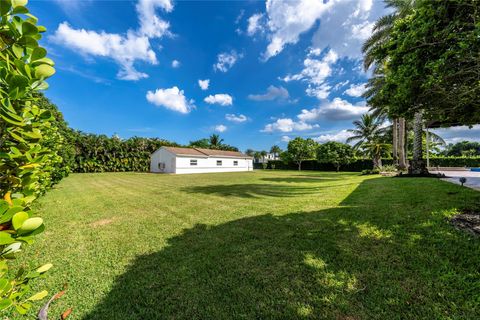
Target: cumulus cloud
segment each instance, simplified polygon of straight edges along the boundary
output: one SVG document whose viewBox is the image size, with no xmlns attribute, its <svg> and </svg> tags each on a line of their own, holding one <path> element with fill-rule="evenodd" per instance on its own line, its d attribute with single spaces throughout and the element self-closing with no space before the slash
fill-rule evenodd
<svg viewBox="0 0 480 320">
<path fill-rule="evenodd" d="M 226 120 L 233 122 L 240 123 L 247 121 L 248 119 L 249 118 L 242 114 L 237 115 L 233 114 L 226 114 L 225 116 Z"/>
<path fill-rule="evenodd" d="M 171 66 L 174 68 L 176 68 L 180 67 L 180 61 L 176 60 L 174 60 L 171 62 Z"/>
<path fill-rule="evenodd" d="M 362 83 L 358 84 L 351 84 L 349 88 L 350 89 L 345 90 L 344 93 L 350 96 L 355 97 L 361 97 L 362 95 L 366 90 L 366 83 Z"/>
<path fill-rule="evenodd" d="M 148 77 L 148 75 L 135 69 L 134 64 L 137 60 L 153 64 L 158 63 L 155 53 L 151 47 L 150 39 L 155 38 L 159 38 L 165 35 L 169 34 L 169 23 L 161 19 L 156 13 L 156 9 L 162 9 L 166 12 L 173 11 L 173 4 L 168 0 L 140 0 L 136 6 L 140 27 L 137 31 L 129 30 L 125 34 L 111 33 L 82 29 L 76 29 L 72 27 L 66 22 L 60 24 L 55 32 L 50 38 L 52 42 L 69 48 L 83 55 L 109 58 L 116 62 L 120 67 L 117 77 L 124 80 L 137 80 Z"/>
<path fill-rule="evenodd" d="M 207 96 L 204 100 L 206 103 L 213 104 L 218 104 L 222 106 L 226 106 L 234 104 L 233 103 L 233 99 L 230 95 L 226 94 L 214 94 L 216 95 L 211 95 Z"/>
<path fill-rule="evenodd" d="M 455 143 L 463 141 L 475 141 L 480 142 L 480 125 L 474 125 L 471 129 L 467 126 L 459 126 L 447 128 L 443 128 L 431 130 L 432 131 L 440 136 L 448 143 Z"/>
<path fill-rule="evenodd" d="M 354 135 L 346 130 L 342 130 L 336 133 L 330 133 L 322 134 L 317 137 L 314 137 L 313 140 L 318 141 L 316 142 L 323 143 L 333 141 L 345 143 L 347 139 Z"/>
<path fill-rule="evenodd" d="M 146 36 L 150 38 L 160 38 L 168 32 L 169 27 L 169 23 L 159 17 L 156 13 L 156 9 L 162 9 L 166 12 L 171 12 L 173 9 L 173 5 L 172 1 L 168 0 L 139 0 L 136 6 L 137 13 L 140 26 L 139 33 Z"/>
<path fill-rule="evenodd" d="M 312 41 L 312 46 L 322 49 L 330 48 L 336 51 L 340 57 L 348 57 L 354 59 L 358 59 L 362 58 L 361 47 L 364 41 L 371 35 L 374 22 L 381 16 L 387 13 L 385 9 L 385 5 L 382 1 L 364 0 L 357 1 L 356 3 L 348 0 L 337 0 L 329 12 L 328 16 L 321 20 L 319 27 L 315 32 Z"/>
<path fill-rule="evenodd" d="M 217 55 L 217 61 L 213 66 L 214 70 L 216 71 L 227 72 L 237 61 L 243 57 L 243 55 L 242 54 L 238 54 L 235 50 L 230 51 L 232 52 L 228 52 L 230 53 L 224 52 Z"/>
<path fill-rule="evenodd" d="M 266 5 L 266 11 L 268 19 L 267 24 L 269 32 L 269 43 L 266 50 L 263 55 L 264 59 L 267 60 L 281 52 L 287 44 L 293 44 L 297 43 L 301 34 L 311 29 L 320 18 L 332 8 L 337 1 L 333 0 L 329 1 L 317 0 L 300 0 L 294 1 L 282 0 L 278 1 L 274 0 L 267 0 Z"/>
<path fill-rule="evenodd" d="M 185 114 L 189 113 L 194 106 L 193 104 L 194 102 L 193 100 L 189 100 L 184 96 L 184 91 L 179 89 L 178 87 L 174 86 L 175 87 L 164 89 L 158 89 L 153 92 L 148 90 L 146 97 L 149 102 L 157 106 L 164 107 L 171 110 Z"/>
<path fill-rule="evenodd" d="M 303 131 L 312 129 L 319 126 L 317 125 L 312 125 L 307 123 L 303 121 L 295 121 L 290 118 L 281 118 L 272 123 L 266 125 L 262 131 L 263 132 L 284 132 Z"/>
<path fill-rule="evenodd" d="M 276 87 L 272 85 L 267 88 L 267 89 L 266 93 L 262 94 L 252 94 L 247 97 L 251 100 L 258 101 L 264 101 L 281 100 L 285 100 L 289 98 L 289 94 L 288 90 L 281 86 L 280 87 Z"/>
<path fill-rule="evenodd" d="M 281 137 L 281 141 L 283 142 L 287 142 L 288 143 L 291 139 L 291 137 L 285 135 Z"/>
<path fill-rule="evenodd" d="M 198 84 L 202 90 L 207 90 L 209 87 L 210 80 L 208 79 L 204 79 L 206 80 L 198 80 Z"/>
<path fill-rule="evenodd" d="M 287 82 L 292 81 L 304 81 L 308 83 L 308 86 L 306 92 L 309 96 L 313 96 L 319 99 L 323 99 L 327 98 L 330 92 L 331 86 L 326 83 L 327 79 L 332 75 L 332 66 L 338 61 L 338 56 L 334 50 L 330 50 L 321 57 L 323 51 L 311 49 L 304 61 L 304 69 L 297 74 L 285 76 L 282 80 Z"/>
<path fill-rule="evenodd" d="M 216 132 L 220 132 L 220 133 L 224 132 L 228 129 L 225 125 L 221 124 L 220 125 L 216 125 L 214 128 L 214 129 Z"/>
<path fill-rule="evenodd" d="M 286 46 L 296 44 L 302 34 L 316 27 L 312 42 L 313 47 L 321 49 L 331 48 L 342 57 L 361 58 L 361 43 L 370 36 L 374 23 L 378 18 L 386 13 L 383 1 L 363 0 L 354 1 L 348 0 L 299 0 L 295 1 L 285 0 L 267 0 L 266 5 L 265 29 L 269 43 L 262 57 L 267 60 L 283 51 Z M 256 24 L 252 23 L 252 29 Z"/>
<path fill-rule="evenodd" d="M 308 110 L 304 108 L 299 115 L 296 115 L 300 121 L 309 122 L 318 121 L 316 120 L 324 119 L 336 121 L 353 120 L 368 112 L 369 108 L 362 104 L 358 104 L 354 105 L 347 101 L 343 100 L 340 98 L 336 98 L 332 100 L 334 101 L 329 101 L 323 104 L 319 107 Z"/>
<path fill-rule="evenodd" d="M 262 18 L 263 20 L 264 15 L 260 13 L 258 13 L 249 17 L 248 21 L 247 34 L 250 36 L 252 36 L 259 32 L 263 32 Z"/>
</svg>

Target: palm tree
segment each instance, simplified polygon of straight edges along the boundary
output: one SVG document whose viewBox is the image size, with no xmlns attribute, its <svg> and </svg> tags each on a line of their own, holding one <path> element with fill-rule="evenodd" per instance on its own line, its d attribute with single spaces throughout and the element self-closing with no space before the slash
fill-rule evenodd
<svg viewBox="0 0 480 320">
<path fill-rule="evenodd" d="M 255 153 L 256 152 L 252 149 L 247 149 L 245 152 L 245 154 L 251 157 L 253 157 Z"/>
<path fill-rule="evenodd" d="M 262 158 L 263 162 L 265 162 L 265 157 L 266 157 L 268 153 L 267 152 L 263 150 L 263 151 L 260 152 L 260 154 Z"/>
<path fill-rule="evenodd" d="M 391 153 L 392 149 L 392 145 L 387 143 L 383 143 L 378 141 L 372 141 L 374 142 L 364 144 L 362 147 L 366 155 L 370 156 L 373 159 L 374 169 L 380 169 L 382 166 L 382 159 L 381 161 L 382 156 L 387 156 Z"/>
<path fill-rule="evenodd" d="M 277 145 L 273 145 L 270 150 L 270 154 L 271 153 L 277 158 L 282 151 L 280 147 Z"/>
<path fill-rule="evenodd" d="M 362 144 L 369 143 L 378 140 L 379 137 L 385 133 L 386 127 L 382 126 L 383 122 L 382 119 L 372 114 L 364 114 L 361 119 L 353 122 L 356 128 L 354 129 L 350 129 L 347 131 L 354 134 L 347 139 L 347 143 L 356 141 L 358 142 L 354 145 L 354 149 L 359 149 Z"/>
<path fill-rule="evenodd" d="M 415 5 L 415 0 L 385 0 L 386 8 L 392 8 L 393 12 L 377 20 L 373 28 L 373 32 L 369 39 L 366 40 L 362 47 L 364 55 L 364 66 L 365 70 L 369 69 L 374 64 L 373 78 L 368 81 L 367 88 L 366 97 L 373 97 L 381 89 L 384 84 L 384 74 L 383 66 L 388 58 L 385 54 L 380 53 L 381 48 L 389 39 L 393 27 L 396 20 L 402 18 L 411 13 Z M 399 169 L 406 169 L 405 134 L 405 119 L 401 117 L 393 119 L 393 144 L 394 158 L 396 158 Z M 384 104 L 377 105 L 376 108 L 385 110 L 382 112 L 388 113 L 388 101 L 385 101 Z"/>
<path fill-rule="evenodd" d="M 260 152 L 256 151 L 254 152 L 254 156 L 253 156 L 255 160 L 256 163 L 257 161 L 257 164 L 262 156 Z"/>
<path fill-rule="evenodd" d="M 387 144 L 381 142 L 381 138 L 385 133 L 387 129 L 386 127 L 382 126 L 384 120 L 380 117 L 377 117 L 373 114 L 364 114 L 361 119 L 353 122 L 356 128 L 354 129 L 350 129 L 347 131 L 354 134 L 347 139 L 347 143 L 358 141 L 354 146 L 354 150 L 362 150 L 368 155 L 372 157 L 374 169 L 381 166 L 381 157 L 384 153 Z"/>
<path fill-rule="evenodd" d="M 223 143 L 224 139 L 221 139 L 219 135 L 217 134 L 212 134 L 209 138 L 209 143 L 211 148 L 216 149 L 220 148 Z"/>
</svg>

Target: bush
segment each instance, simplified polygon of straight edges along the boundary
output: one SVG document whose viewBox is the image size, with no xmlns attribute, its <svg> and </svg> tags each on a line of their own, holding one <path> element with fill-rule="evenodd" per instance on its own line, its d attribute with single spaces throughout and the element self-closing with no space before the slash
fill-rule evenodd
<svg viewBox="0 0 480 320">
<path fill-rule="evenodd" d="M 37 24 L 38 19 L 28 13 L 28 9 L 22 6 L 27 2 L 3 0 L 0 3 L 1 29 L 0 45 L 2 49 L 0 56 L 0 85 L 2 97 L 0 103 L 0 190 L 0 228 L 0 312 L 13 307 L 18 313 L 25 314 L 31 306 L 31 302 L 43 299 L 48 294 L 45 290 L 32 295 L 30 281 L 43 275 L 52 266 L 49 264 L 30 270 L 21 269 L 16 272 L 8 270 L 8 261 L 22 251 L 23 246 L 33 243 L 35 236 L 44 230 L 43 219 L 35 216 L 30 204 L 54 183 L 56 168 L 61 159 L 55 151 L 49 148 L 49 144 L 58 142 L 60 138 L 56 129 L 51 112 L 38 103 L 38 91 L 49 87 L 44 80 L 54 74 L 53 61 L 46 57 L 47 51 L 37 44 L 46 28 Z"/>
<path fill-rule="evenodd" d="M 383 167 L 382 165 L 381 172 L 396 172 L 397 170 L 396 166 L 392 165 L 384 165 Z"/>
<path fill-rule="evenodd" d="M 269 163 L 266 162 L 262 163 L 262 167 L 265 171 L 267 169 L 268 165 L 268 164 Z"/>
<path fill-rule="evenodd" d="M 361 171 L 361 175 L 368 175 L 379 174 L 380 172 L 381 171 L 377 168 L 373 169 L 366 169 Z"/>
</svg>

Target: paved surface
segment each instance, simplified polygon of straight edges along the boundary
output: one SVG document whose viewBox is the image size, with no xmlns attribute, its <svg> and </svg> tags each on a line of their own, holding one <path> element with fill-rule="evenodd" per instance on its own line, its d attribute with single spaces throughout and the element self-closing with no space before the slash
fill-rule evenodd
<svg viewBox="0 0 480 320">
<path fill-rule="evenodd" d="M 458 184 L 462 184 L 459 182 L 459 178 L 464 177 L 467 179 L 465 186 L 478 190 L 480 190 L 480 172 L 466 171 L 432 171 L 430 172 L 435 174 L 439 172 L 445 174 L 447 178 L 442 179 L 442 180 Z"/>
</svg>

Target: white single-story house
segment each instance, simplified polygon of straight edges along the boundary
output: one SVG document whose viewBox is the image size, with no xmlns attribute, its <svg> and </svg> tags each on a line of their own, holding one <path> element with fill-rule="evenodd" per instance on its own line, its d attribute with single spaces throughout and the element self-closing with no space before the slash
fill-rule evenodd
<svg viewBox="0 0 480 320">
<path fill-rule="evenodd" d="M 151 155 L 150 171 L 157 173 L 172 173 L 181 174 L 196 173 L 219 172 L 228 172 L 253 171 L 253 158 L 240 152 L 218 150 L 199 148 L 162 147 Z"/>
</svg>

